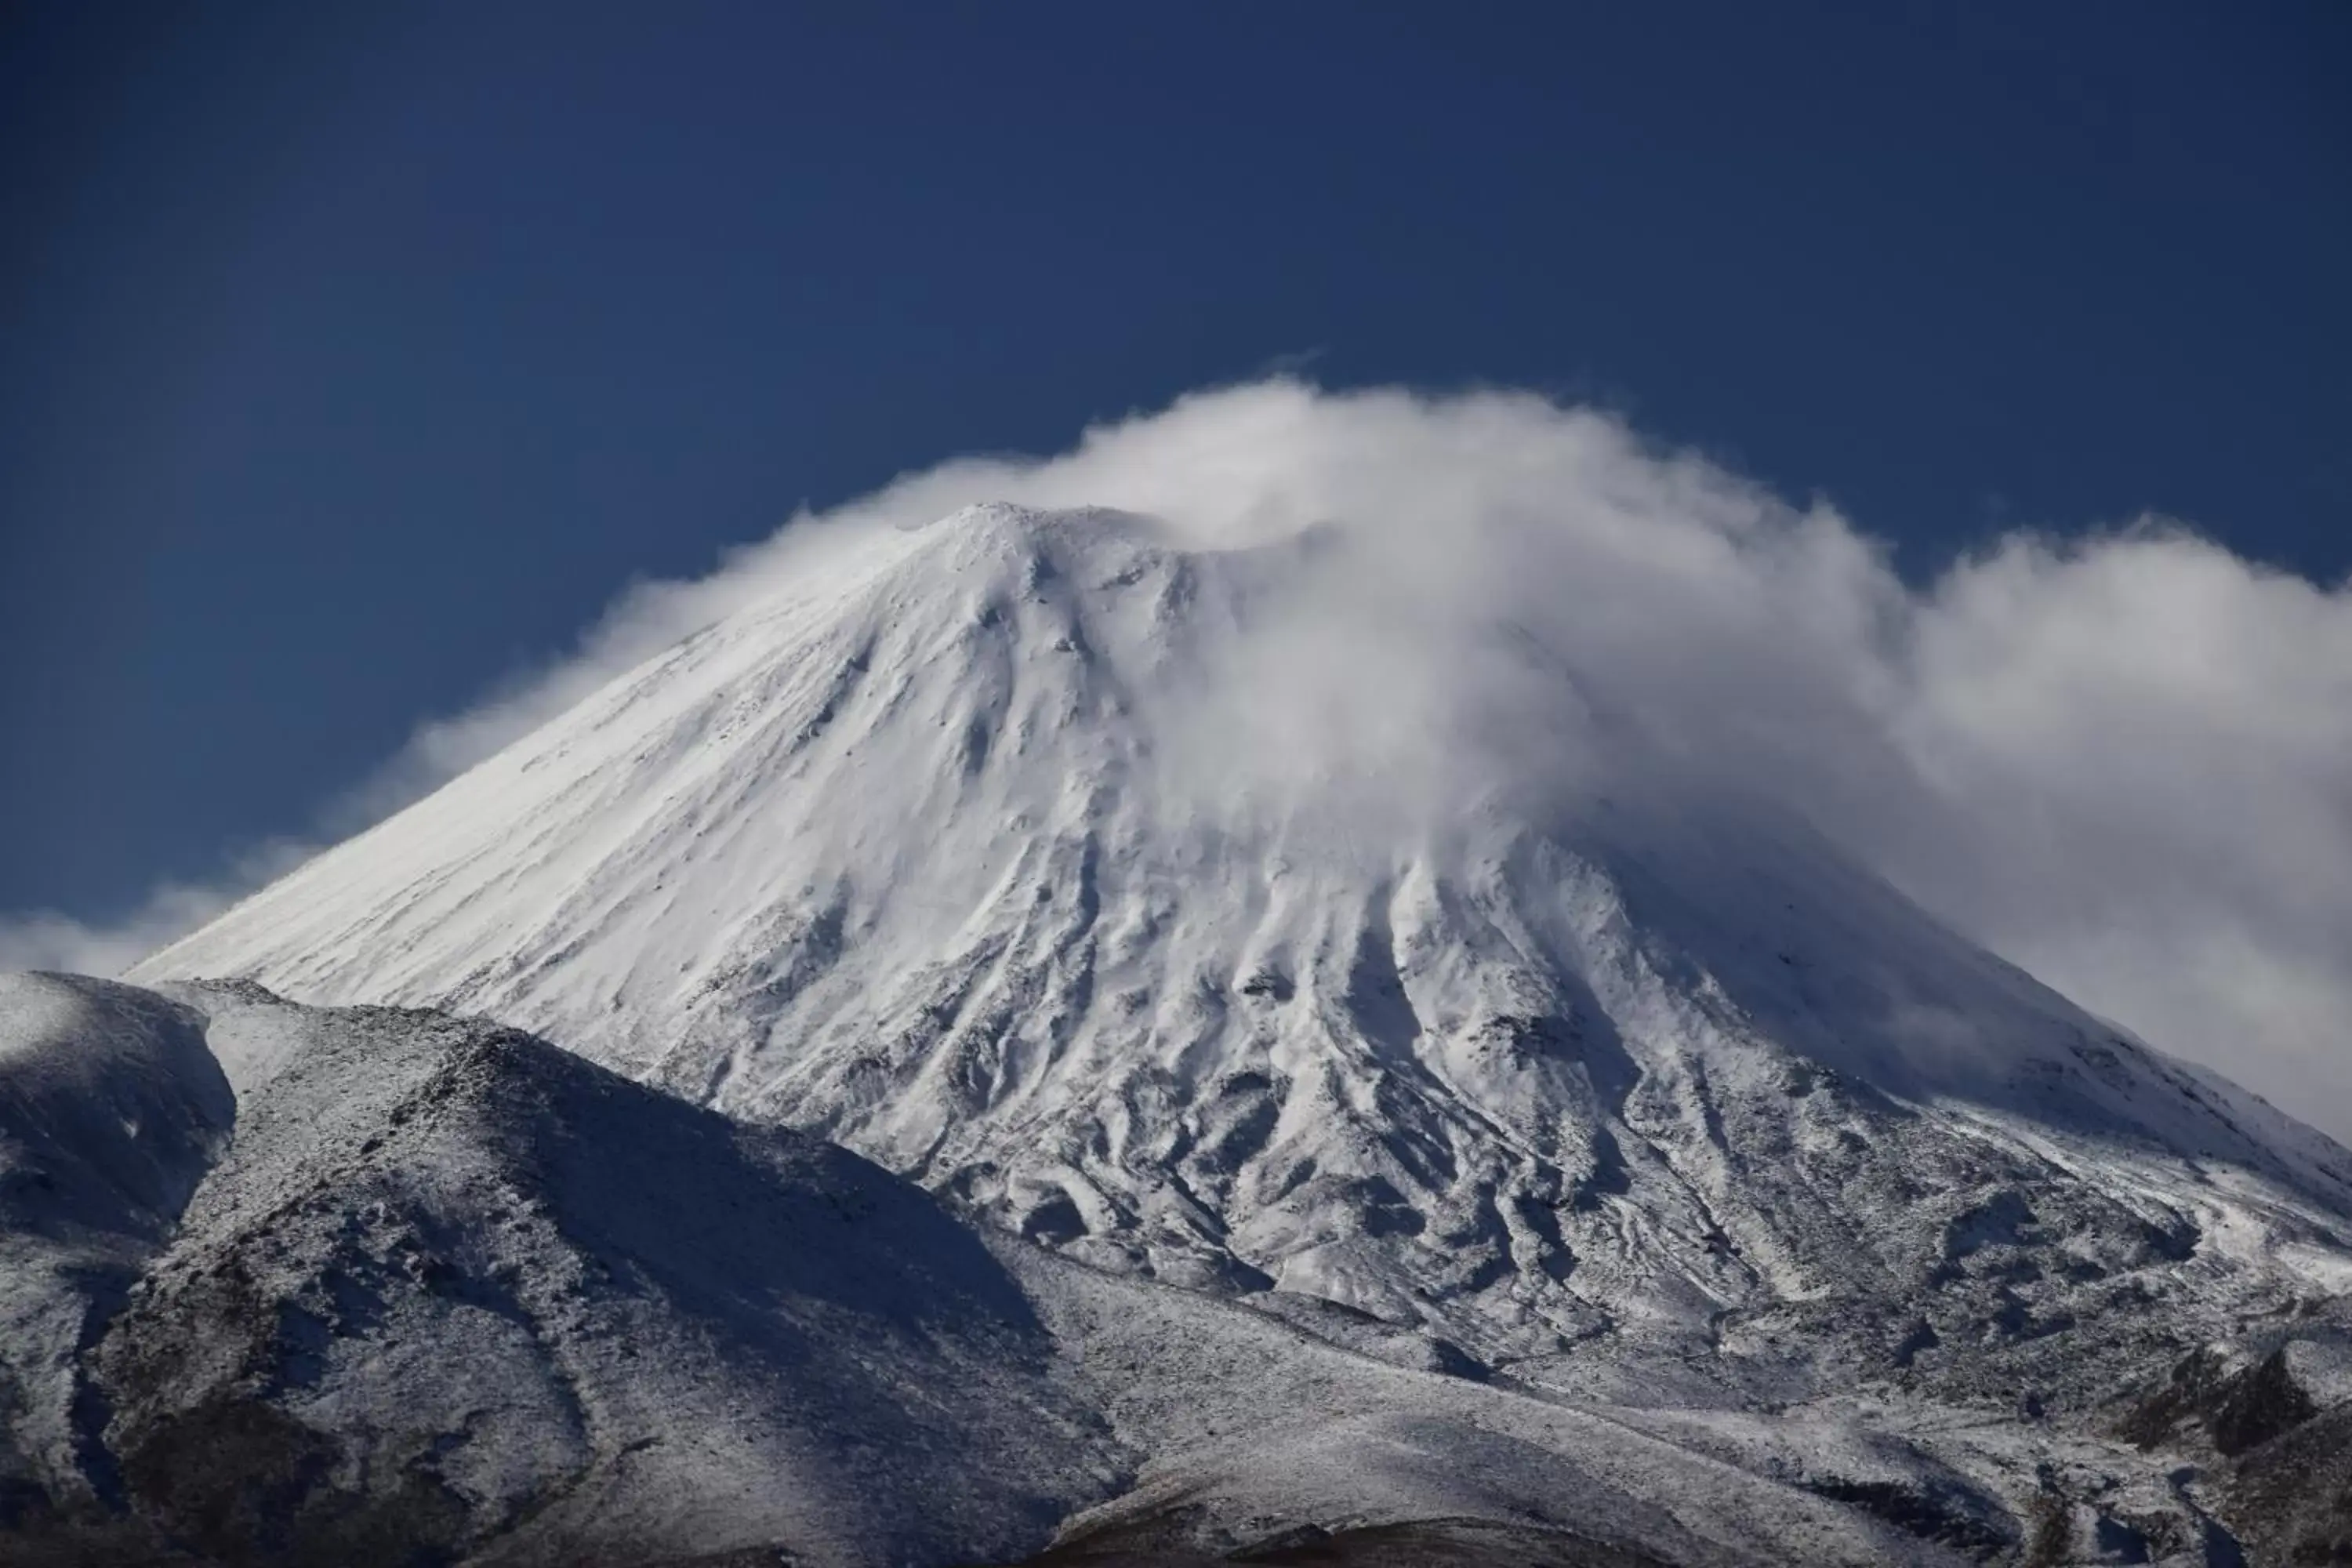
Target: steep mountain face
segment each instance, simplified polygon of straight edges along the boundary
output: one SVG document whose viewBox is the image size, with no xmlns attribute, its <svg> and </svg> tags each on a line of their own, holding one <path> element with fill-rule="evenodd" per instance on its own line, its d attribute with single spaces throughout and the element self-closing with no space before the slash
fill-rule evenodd
<svg viewBox="0 0 2352 1568">
<path fill-rule="evenodd" d="M 1593 1397 L 1727 1405 L 1800 1400 L 1871 1382 L 1918 1394 L 2063 1413 L 2263 1313 L 2352 1288 L 2352 1159 L 2241 1090 L 2160 1057 L 1937 926 L 1786 816 L 1676 771 L 1637 719 L 1585 713 L 1557 656 L 1509 625 L 1449 629 L 1503 709 L 1459 715 L 1412 683 L 1423 641 L 1302 647 L 1284 630 L 1319 611 L 1349 553 L 1344 533 L 1221 552 L 1188 549 L 1143 519 L 982 507 L 919 531 L 842 537 L 776 595 L 647 663 L 551 724 L 142 964 L 132 979 L 241 975 L 307 1002 L 429 1005 L 525 1026 L 691 1100 L 833 1138 L 1017 1235 L 1108 1268 L 1424 1331 L 1519 1378 Z"/>
</svg>

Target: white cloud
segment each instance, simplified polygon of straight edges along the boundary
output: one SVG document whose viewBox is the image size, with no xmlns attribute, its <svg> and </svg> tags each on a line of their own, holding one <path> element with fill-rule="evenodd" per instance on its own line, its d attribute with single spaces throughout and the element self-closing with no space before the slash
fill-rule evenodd
<svg viewBox="0 0 2352 1568">
<path fill-rule="evenodd" d="M 457 772 L 635 663 L 808 568 L 811 553 L 861 528 L 919 525 L 974 500 L 1122 507 L 1224 541 L 1277 537 L 1326 519 L 1347 525 L 1350 567 L 1291 636 L 1265 699 L 1320 715 L 1328 743 L 1405 748 L 1440 725 L 1517 737 L 1505 768 L 1548 779 L 1588 722 L 1634 726 L 1696 767 L 1739 778 L 1799 806 L 1852 851 L 1959 929 L 2162 1047 L 2216 1067 L 2340 1136 L 2352 1134 L 2352 584 L 2331 589 L 2254 565 L 2171 522 L 2066 542 L 2015 535 L 1915 592 L 1895 576 L 1880 547 L 1826 505 L 1796 508 L 1705 459 L 1649 447 L 1613 417 L 1521 395 L 1327 394 L 1281 379 L 1205 394 L 1093 431 L 1056 458 L 951 460 L 740 552 L 709 579 L 633 589 L 562 665 L 454 719 L 429 724 L 346 811 L 373 817 Z M 171 889 L 125 933 L 20 922 L 0 932 L 0 963 L 81 948 L 101 970 L 205 912 L 201 897 Z M 1566 679 L 1538 693 L 1501 682 L 1479 639 L 1508 625 L 1549 648 Z"/>
<path fill-rule="evenodd" d="M 132 912 L 111 923 L 91 924 L 58 912 L 42 910 L 0 917 L 0 972 L 46 970 L 108 976 L 118 974 L 142 956 L 223 912 L 239 898 L 292 869 L 316 852 L 317 847 L 279 839 L 238 856 L 226 877 L 212 885 L 167 881 L 153 888 Z"/>
</svg>

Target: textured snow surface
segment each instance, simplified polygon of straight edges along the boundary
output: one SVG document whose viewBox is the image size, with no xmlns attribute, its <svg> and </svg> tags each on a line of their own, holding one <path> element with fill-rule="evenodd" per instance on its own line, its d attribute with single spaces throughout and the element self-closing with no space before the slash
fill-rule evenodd
<svg viewBox="0 0 2352 1568">
<path fill-rule="evenodd" d="M 95 1307 L 64 1373 L 92 1392 L 81 1431 L 59 1433 L 42 1407 L 5 1411 L 10 1450 L 49 1468 L 15 1495 L 0 1532 L 9 1561 L 441 1562 L 510 1564 L 732 1561 L 948 1564 L 1136 1537 L 1218 1554 L 1308 1535 L 1466 1520 L 1534 1534 L 1481 1537 L 1498 1563 L 1535 1541 L 1564 1561 L 1724 1565 L 2065 1562 L 2125 1542 L 2147 1560 L 2227 1563 L 2230 1537 L 2172 1444 L 2146 1452 L 2086 1431 L 1888 1394 L 1756 1412 L 1617 1405 L 1405 1365 L 1373 1329 L 1266 1292 L 1235 1301 L 1091 1268 L 999 1231 L 972 1231 L 922 1191 L 837 1148 L 782 1129 L 746 1125 L 634 1084 L 517 1030 L 421 1011 L 300 1008 L 244 983 L 174 985 L 168 999 L 103 983 L 30 976 L 0 988 L 0 1036 L 78 1062 L 89 1104 L 172 1103 L 173 1086 L 195 1083 L 208 1116 L 230 1104 L 201 1047 L 249 1064 L 263 1039 L 274 1070 L 244 1079 L 231 1132 L 206 1119 L 152 1207 L 136 1279 Z M 2334 1328 L 2257 1346 L 2326 1377 Z M 84 1118 L 52 1142 L 120 1155 L 121 1130 Z M 108 1179 L 58 1154 L 59 1201 L 79 1206 Z M 2180 1419 L 2238 1398 L 2225 1379 Z"/>
<path fill-rule="evenodd" d="M 1283 638 L 1347 561 L 1337 530 L 1239 552 L 1183 549 L 1145 519 L 981 507 L 919 531 L 842 534 L 793 586 L 663 655 L 409 810 L 317 860 L 142 965 L 132 977 L 247 975 L 299 1000 L 426 1005 L 499 1018 L 729 1112 L 816 1131 L 1073 1257 L 1213 1290 L 1276 1286 L 1440 1335 L 1483 1361 L 1600 1394 L 1618 1362 L 1570 1353 L 1596 1335 L 1654 1349 L 1673 1365 L 1736 1342 L 1747 1391 L 1790 1398 L 1865 1370 L 1929 1373 L 2110 1318 L 2110 1297 L 2157 1298 L 2191 1336 L 2237 1311 L 2342 1285 L 2352 1159 L 2247 1094 L 2158 1056 L 1947 931 L 1794 823 L 1677 771 L 1634 737 L 1571 756 L 1473 714 L 1402 749 L 1380 732 L 1386 669 L 1321 669 Z M 1477 638 L 1495 690 L 1574 686 L 1541 646 L 1504 625 Z M 1802 1323 L 1859 1311 L 1869 1328 L 1825 1350 Z"/>
<path fill-rule="evenodd" d="M 40 1497 L 87 1502 L 95 1497 L 86 1464 L 105 1414 L 92 1397 L 78 1359 L 159 1247 L 228 1133 L 235 1111 L 229 1088 L 205 1043 L 198 1015 L 136 988 L 80 977 L 0 974 L 0 1521 Z"/>
<path fill-rule="evenodd" d="M 839 1148 L 777 1128 L 751 1128 L 630 1083 L 526 1035 L 479 1022 L 374 1008 L 325 1014 L 282 1005 L 256 987 L 179 986 L 176 1005 L 116 986 L 35 977 L 12 983 L 0 1019 L 90 1066 L 83 1091 L 110 1113 L 157 1078 L 156 1038 L 203 1013 L 233 1059 L 261 1037 L 289 1047 L 272 1073 L 243 1082 L 232 1135 L 215 1144 L 168 1244 L 112 1301 L 78 1368 L 103 1411 L 78 1450 L 40 1408 L 19 1416 L 11 1435 L 51 1468 L 89 1483 L 50 1487 L 49 1514 L 105 1525 L 130 1499 L 134 1520 L 206 1556 L 310 1561 L 439 1560 L 470 1546 L 495 1562 L 637 1561 L 780 1542 L 819 1563 L 943 1562 L 1034 1548 L 1068 1510 L 1107 1489 L 1118 1453 L 1096 1415 L 1055 1387 L 1054 1342 L 994 1258 L 927 1196 Z M 80 1199 L 126 1162 L 108 1127 L 68 1130 L 100 1157 L 59 1175 L 60 1192 Z M 211 1110 L 226 1112 L 227 1089 L 213 1070 Z"/>
<path fill-rule="evenodd" d="M 404 812 L 309 864 L 131 972 L 205 1016 L 214 1079 L 155 1060 L 125 1079 L 180 1108 L 180 1147 L 210 1151 L 226 1086 L 238 1128 L 145 1290 L 83 1363 L 107 1388 L 75 1426 L 71 1357 L 105 1291 L 17 1290 L 42 1432 L 8 1462 L 55 1470 L 112 1397 L 115 1451 L 170 1471 L 219 1411 L 266 1408 L 330 1443 L 340 1495 L 450 1494 L 449 1537 L 528 1554 L 783 1541 L 824 1562 L 941 1561 L 1033 1550 L 1055 1530 L 1244 1547 L 1286 1530 L 1459 1517 L 1567 1529 L 1672 1563 L 2232 1558 L 2189 1452 L 2206 1407 L 2304 1409 L 2272 1385 L 2337 1387 L 2332 1342 L 2311 1339 L 2246 1394 L 2209 1346 L 2263 1347 L 2352 1285 L 2352 1156 L 2246 1092 L 2160 1056 L 1948 931 L 1734 780 L 1693 777 L 1637 716 L 1586 710 L 1571 663 L 1522 626 L 1331 625 L 1357 601 L 1345 529 L 1207 551 L 1132 515 L 977 507 L 922 530 L 824 534 L 792 584 L 650 661 Z M 122 1269 L 160 1242 L 152 1205 L 93 1224 Z M 499 1025 L 373 1011 L 319 1013 L 203 980 L 254 982 L 299 1004 L 432 1008 Z M 174 1005 L 82 987 L 141 1012 L 152 1057 Z M 1433 636 L 1471 682 L 1418 679 Z M 777 1259 L 860 1258 L 815 1286 Z M 835 1200 L 898 1217 L 828 1231 Z M 2316 1443 L 2328 1414 L 2264 1441 Z M 2159 1411 L 2116 1437 L 2119 1407 Z"/>
</svg>

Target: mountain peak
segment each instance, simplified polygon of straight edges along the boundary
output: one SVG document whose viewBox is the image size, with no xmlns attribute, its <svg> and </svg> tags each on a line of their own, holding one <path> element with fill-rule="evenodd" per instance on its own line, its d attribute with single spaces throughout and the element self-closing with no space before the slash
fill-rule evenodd
<svg viewBox="0 0 2352 1568">
<path fill-rule="evenodd" d="M 251 976 L 304 1001 L 423 1004 L 499 1017 L 703 1102 L 830 1136 L 1020 1234 L 1091 1262 L 1222 1292 L 1280 1289 L 1434 1331 L 1531 1376 L 1586 1377 L 1574 1347 L 1607 1333 L 1673 1363 L 1745 1314 L 1937 1307 L 1948 1373 L 1979 1378 L 1988 1354 L 2040 1369 L 2063 1343 L 2078 1382 L 2104 1353 L 2090 1331 L 2051 1343 L 2051 1323 L 2093 1323 L 2102 1280 L 2179 1292 L 2184 1323 L 2224 1308 L 2164 1271 L 2222 1234 L 2252 1258 L 2228 1299 L 2291 1299 L 2335 1264 L 2352 1181 L 2345 1153 L 2236 1091 L 2177 1068 L 1951 934 L 1805 830 L 1654 763 L 1633 726 L 1587 723 L 1564 661 L 1509 625 L 1426 626 L 1329 609 L 1352 584 L 1327 535 L 1216 551 L 1129 513 L 978 505 L 914 532 L 844 533 L 773 595 L 650 661 L 403 814 L 317 859 L 133 973 Z M 1969 1263 L 1997 1245 L 2040 1259 L 2031 1290 Z M 1800 1384 L 1821 1373 L 1759 1354 L 1740 1375 Z M 1428 679 L 1437 655 L 1472 659 L 1468 684 Z"/>
</svg>

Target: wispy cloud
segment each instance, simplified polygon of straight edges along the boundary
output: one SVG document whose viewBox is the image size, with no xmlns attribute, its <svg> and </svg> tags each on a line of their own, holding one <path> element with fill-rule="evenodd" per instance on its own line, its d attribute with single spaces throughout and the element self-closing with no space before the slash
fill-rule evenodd
<svg viewBox="0 0 2352 1568">
<path fill-rule="evenodd" d="M 0 972 L 44 969 L 112 977 L 142 956 L 222 913 L 242 897 L 300 865 L 322 846 L 279 839 L 236 856 L 226 876 L 211 883 L 165 882 L 152 888 L 134 910 L 116 921 L 91 923 L 50 910 L 0 916 Z"/>
<path fill-rule="evenodd" d="M 2352 585 L 2325 585 L 2252 563 L 2168 519 L 2074 539 L 2012 534 L 1915 590 L 1896 577 L 1878 542 L 1827 505 L 1798 507 L 1701 458 L 1651 447 L 1612 416 L 1517 394 L 1323 393 L 1293 379 L 1213 391 L 1090 432 L 1052 459 L 955 459 L 821 517 L 803 517 L 701 581 L 632 589 L 567 659 L 457 717 L 427 725 L 347 809 L 373 817 L 431 788 L 647 657 L 803 572 L 827 538 L 926 522 L 973 500 L 1124 507 L 1223 541 L 1275 536 L 1335 519 L 1364 543 L 1349 611 L 1368 638 L 1331 664 L 1361 686 L 1357 656 L 1381 658 L 1382 694 L 1429 714 L 1502 702 L 1464 628 L 1507 622 L 1532 628 L 1574 673 L 1575 702 L 1629 716 L 1694 766 L 1736 775 L 1804 812 L 1847 849 L 1960 930 L 2163 1047 L 2220 1068 L 2339 1135 L 2352 1133 Z M 0 927 L 0 963 L 47 960 L 105 971 L 209 913 L 227 893 L 170 889 L 124 930 L 94 931 L 46 917 Z"/>
</svg>

